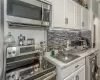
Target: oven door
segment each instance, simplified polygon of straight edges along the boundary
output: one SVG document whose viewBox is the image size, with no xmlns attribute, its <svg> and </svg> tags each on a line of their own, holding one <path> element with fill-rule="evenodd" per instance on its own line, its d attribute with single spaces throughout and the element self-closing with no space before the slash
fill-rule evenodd
<svg viewBox="0 0 100 80">
<path fill-rule="evenodd" d="M 34 80 L 56 80 L 56 71 L 51 71 L 53 72 L 48 73 L 43 76 L 40 77 Z"/>
<path fill-rule="evenodd" d="M 7 0 L 7 13 L 6 20 L 11 23 L 12 21 L 13 25 L 15 23 L 28 24 L 37 25 L 35 26 L 39 25 L 38 26 L 42 24 L 44 25 L 48 25 L 49 24 L 48 21 L 49 21 L 48 18 L 49 20 L 48 14 L 49 8 L 48 4 L 46 4 L 37 0 L 29 0 L 31 1 L 25 0 Z"/>
</svg>

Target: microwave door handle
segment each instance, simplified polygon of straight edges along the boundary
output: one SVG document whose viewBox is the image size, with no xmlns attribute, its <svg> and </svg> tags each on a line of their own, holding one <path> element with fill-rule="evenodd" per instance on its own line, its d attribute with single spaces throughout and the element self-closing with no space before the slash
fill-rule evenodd
<svg viewBox="0 0 100 80">
<path fill-rule="evenodd" d="M 49 80 L 54 77 L 56 76 L 56 72 L 51 75 L 43 79 L 44 80 Z"/>
<path fill-rule="evenodd" d="M 42 15 L 41 26 L 43 24 L 44 14 L 44 9 L 42 4 Z"/>
</svg>

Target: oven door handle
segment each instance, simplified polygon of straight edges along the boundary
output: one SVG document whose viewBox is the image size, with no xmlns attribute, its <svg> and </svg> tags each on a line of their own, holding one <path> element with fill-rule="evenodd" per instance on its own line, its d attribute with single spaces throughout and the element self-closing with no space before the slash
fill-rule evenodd
<svg viewBox="0 0 100 80">
<path fill-rule="evenodd" d="M 42 80 L 49 80 L 54 77 L 56 76 L 56 72 L 53 72 L 53 74 L 49 76 L 48 76 Z"/>
</svg>

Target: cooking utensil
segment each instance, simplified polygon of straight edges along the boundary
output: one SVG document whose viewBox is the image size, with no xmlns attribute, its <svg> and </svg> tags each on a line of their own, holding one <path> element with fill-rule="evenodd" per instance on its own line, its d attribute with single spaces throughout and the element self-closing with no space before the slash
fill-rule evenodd
<svg viewBox="0 0 100 80">
<path fill-rule="evenodd" d="M 23 46 L 24 45 L 25 37 L 24 35 L 23 37 L 21 33 L 19 37 L 18 35 L 19 42 L 19 46 Z"/>
</svg>

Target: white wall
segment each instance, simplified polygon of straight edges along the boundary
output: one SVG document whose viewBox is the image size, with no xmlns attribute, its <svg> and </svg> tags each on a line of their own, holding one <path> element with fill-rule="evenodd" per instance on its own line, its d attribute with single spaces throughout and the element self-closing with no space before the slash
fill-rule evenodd
<svg viewBox="0 0 100 80">
<path fill-rule="evenodd" d="M 22 28 L 23 29 L 19 28 L 18 29 L 16 28 L 8 28 L 8 25 L 5 29 L 5 36 L 9 33 L 7 32 L 11 32 L 11 33 L 14 37 L 16 41 L 17 45 L 18 43 L 18 36 L 21 34 L 26 37 L 25 44 L 27 42 L 27 38 L 34 38 L 35 39 L 35 43 L 38 44 L 41 42 L 39 41 L 44 41 L 44 37 L 45 33 L 44 34 L 44 29 L 37 28 L 39 29 L 33 28 L 29 28 L 31 29 L 25 28 L 26 29 Z"/>
<path fill-rule="evenodd" d="M 100 2 L 99 0 L 98 7 L 98 20 L 97 18 L 95 22 L 96 26 L 96 36 L 97 40 L 96 38 L 96 46 L 97 44 L 96 48 L 97 46 L 99 50 L 99 53 L 97 57 L 98 57 L 98 64 L 100 68 Z"/>
<path fill-rule="evenodd" d="M 98 5 L 98 14 L 100 18 L 100 2 Z"/>
<path fill-rule="evenodd" d="M 100 32 L 99 34 L 100 30 L 100 22 L 99 18 L 95 18 L 94 24 L 96 25 L 96 47 L 97 49 L 98 47 L 99 51 L 97 58 L 97 62 L 100 67 Z"/>
</svg>

